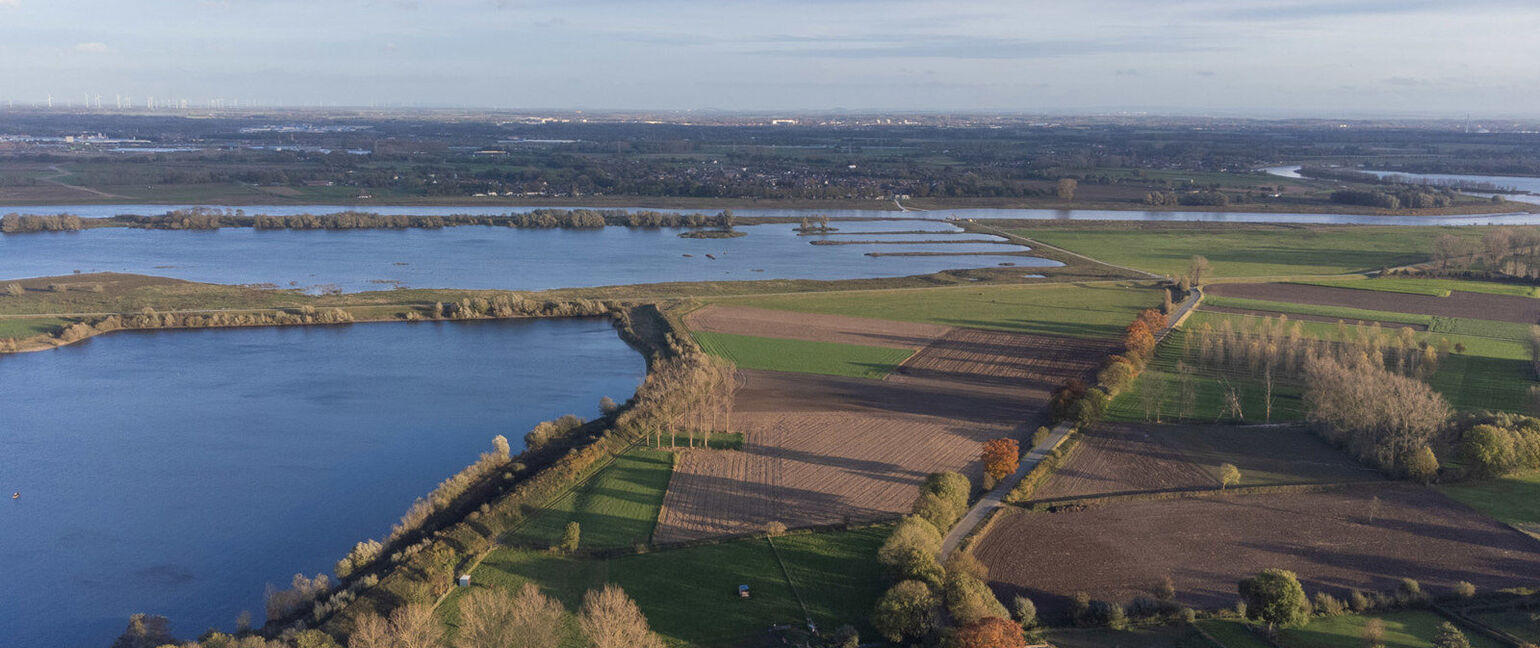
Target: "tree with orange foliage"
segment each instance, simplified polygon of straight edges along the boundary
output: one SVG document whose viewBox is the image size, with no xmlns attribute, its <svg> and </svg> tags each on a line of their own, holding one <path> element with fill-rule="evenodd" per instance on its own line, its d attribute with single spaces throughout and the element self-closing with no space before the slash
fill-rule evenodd
<svg viewBox="0 0 1540 648">
<path fill-rule="evenodd" d="M 988 441 L 983 445 L 982 458 L 986 475 L 997 481 L 1016 471 L 1019 465 L 1020 454 L 1018 442 L 1013 439 L 1001 438 Z"/>
<path fill-rule="evenodd" d="M 1027 644 L 1021 626 L 1008 620 L 996 617 L 986 617 L 959 629 L 954 636 L 952 645 L 958 648 L 1025 648 Z"/>
<path fill-rule="evenodd" d="M 1147 361 L 1154 353 L 1155 341 L 1152 332 L 1145 320 L 1141 319 L 1135 321 L 1128 326 L 1125 332 L 1124 345 L 1130 355 Z"/>
<path fill-rule="evenodd" d="M 1138 316 L 1138 320 L 1144 322 L 1152 333 L 1164 329 L 1168 322 L 1168 316 L 1159 310 L 1154 308 L 1141 311 Z"/>
</svg>

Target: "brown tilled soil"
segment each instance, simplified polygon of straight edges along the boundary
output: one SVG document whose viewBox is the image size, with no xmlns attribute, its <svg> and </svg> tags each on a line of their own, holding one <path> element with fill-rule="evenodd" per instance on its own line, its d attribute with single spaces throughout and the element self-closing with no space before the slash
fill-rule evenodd
<svg viewBox="0 0 1540 648">
<path fill-rule="evenodd" d="M 1049 618 L 1061 617 L 1075 591 L 1086 591 L 1092 598 L 1128 603 L 1137 597 L 1150 597 L 1166 575 L 1173 579 L 1180 604 L 1211 609 L 1234 604 L 1238 580 L 1270 567 L 1296 571 L 1307 592 L 1324 591 L 1343 598 L 1352 590 L 1392 590 L 1402 577 L 1418 579 L 1426 590 L 1440 595 L 1461 580 L 1483 589 L 1517 586 L 1540 587 L 1540 542 L 1419 486 L 1390 482 L 1323 492 L 1237 496 L 1209 495 L 1162 501 L 1123 500 L 1078 511 L 1052 513 L 1010 512 L 1000 519 L 974 552 L 990 570 L 992 584 L 1005 601 L 1018 594 L 1029 595 Z"/>
<path fill-rule="evenodd" d="M 1083 435 L 1067 461 L 1033 495 L 1033 499 L 1038 500 L 1132 492 L 1211 488 L 1220 485 L 1214 476 L 1191 461 L 1177 449 L 1137 426 L 1107 426 L 1094 432 Z"/>
<path fill-rule="evenodd" d="M 1441 297 L 1344 288 L 1281 283 L 1259 283 L 1255 284 L 1223 284 L 1204 288 L 1208 294 L 1219 296 L 1313 304 L 1450 317 L 1462 317 L 1530 324 L 1540 322 L 1540 299 L 1524 297 L 1454 291 L 1447 297 Z"/>
<path fill-rule="evenodd" d="M 871 346 L 917 349 L 949 331 L 948 327 L 925 324 L 833 315 L 803 313 L 713 304 L 685 316 L 685 322 L 691 330 L 698 331 Z"/>
<path fill-rule="evenodd" d="M 1041 413 L 1051 387 L 1070 377 L 1085 378 L 1112 349 L 1110 343 L 971 331 L 966 337 L 949 335 L 914 356 L 901 372 L 884 381 L 743 369 L 744 385 L 736 397 L 735 426 L 749 432 L 742 452 L 692 452 L 679 457 L 653 540 L 664 543 L 757 531 L 773 520 L 795 527 L 887 518 L 908 510 L 926 473 L 959 469 L 976 481 L 982 473 L 977 454 L 983 441 L 1008 435 L 1020 438 L 1046 420 Z M 1032 369 L 1057 372 L 1052 376 L 1039 375 Z M 1082 354 L 1076 363 L 1065 349 Z M 1035 363 L 1039 354 L 1052 360 Z"/>
<path fill-rule="evenodd" d="M 1091 369 L 1090 365 L 1101 361 L 1113 349 L 1104 341 L 1011 333 L 960 328 L 950 330 L 903 363 L 895 373 L 898 379 L 923 379 L 993 385 L 1002 385 L 1029 390 L 1035 393 L 1056 388 L 1067 376 L 1079 377 Z"/>
<path fill-rule="evenodd" d="M 1315 315 L 1288 313 L 1288 319 L 1293 320 L 1332 323 L 1343 321 L 1350 323 L 1361 321 L 1366 324 L 1378 323 L 1388 330 L 1396 330 L 1402 328 L 1410 328 L 1417 331 L 1425 331 L 1429 329 L 1426 325 L 1370 320 L 1362 320 Z M 1204 305 L 1197 310 L 1208 312 L 1245 315 L 1260 317 L 1277 317 L 1280 313 L 1273 311 L 1262 311 L 1250 309 L 1226 307 L 1218 307 Z"/>
<path fill-rule="evenodd" d="M 1247 427 L 1132 423 L 1100 424 L 1095 431 L 1083 435 L 1066 462 L 1032 495 L 1035 501 L 1156 491 L 1199 490 L 1217 487 L 1219 467 L 1226 462 L 1237 466 L 1242 473 L 1242 486 L 1376 481 L 1382 477 L 1376 472 L 1364 467 L 1304 429 L 1292 427 Z"/>
</svg>

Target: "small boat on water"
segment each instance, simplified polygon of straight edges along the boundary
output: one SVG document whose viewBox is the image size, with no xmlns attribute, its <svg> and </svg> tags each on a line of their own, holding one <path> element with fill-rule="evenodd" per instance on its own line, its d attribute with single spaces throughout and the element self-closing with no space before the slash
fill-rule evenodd
<svg viewBox="0 0 1540 648">
<path fill-rule="evenodd" d="M 12 498 L 13 500 L 17 500 L 21 497 L 20 496 L 19 492 L 13 492 Z"/>
</svg>

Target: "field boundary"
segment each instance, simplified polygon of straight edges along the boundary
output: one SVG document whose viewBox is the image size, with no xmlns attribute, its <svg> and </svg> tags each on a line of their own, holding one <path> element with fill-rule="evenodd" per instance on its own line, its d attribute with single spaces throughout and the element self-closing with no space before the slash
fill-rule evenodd
<svg viewBox="0 0 1540 648">
<path fill-rule="evenodd" d="M 791 576 L 787 567 L 774 541 L 774 536 L 766 536 L 766 540 L 770 547 L 782 572 L 783 576 L 804 614 L 805 621 L 810 630 L 816 627 L 811 616 L 810 612 L 801 596 L 794 580 Z"/>
<path fill-rule="evenodd" d="M 1393 483 L 1383 479 L 1320 483 L 1274 484 L 1259 486 L 1220 488 L 1192 488 L 1118 492 L 1085 497 L 1067 497 L 1024 501 L 1012 505 L 1024 510 L 1036 512 L 1054 512 L 1058 509 L 1081 507 L 1085 508 L 1129 501 L 1164 501 L 1194 498 L 1212 495 L 1227 495 L 1246 496 L 1268 494 L 1326 492 L 1359 486 Z"/>
</svg>

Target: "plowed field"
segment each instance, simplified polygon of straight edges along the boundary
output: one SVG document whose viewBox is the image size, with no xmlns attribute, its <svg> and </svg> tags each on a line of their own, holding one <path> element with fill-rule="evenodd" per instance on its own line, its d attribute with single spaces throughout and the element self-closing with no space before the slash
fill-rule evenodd
<svg viewBox="0 0 1540 648">
<path fill-rule="evenodd" d="M 679 458 L 653 540 L 663 543 L 758 531 L 773 520 L 795 527 L 889 518 L 908 510 L 926 473 L 958 469 L 976 481 L 980 477 L 979 450 L 983 441 L 1004 436 L 1021 438 L 1047 420 L 1041 416 L 1049 391 L 1069 377 L 1086 378 L 1114 347 L 1106 342 L 952 328 L 934 339 L 885 381 L 834 376 L 743 370 L 744 386 L 736 397 L 736 426 L 747 431 L 746 448 L 739 452 L 693 452 Z M 866 335 L 849 327 L 861 319 L 840 317 L 841 335 Z M 745 333 L 742 327 L 722 332 Z"/>
<path fill-rule="evenodd" d="M 1513 586 L 1540 586 L 1540 543 L 1426 488 L 1400 483 L 1345 487 L 1327 492 L 1233 496 L 1214 495 L 1163 501 L 1126 500 L 1072 512 L 1046 513 L 1016 512 L 1005 514 L 974 552 L 990 568 L 992 584 L 1005 600 L 1017 594 L 1029 595 L 1048 616 L 1061 615 L 1074 592 L 1085 591 L 1093 598 L 1128 603 L 1135 597 L 1150 597 L 1166 575 L 1172 577 L 1180 604 L 1214 609 L 1234 604 L 1238 580 L 1270 567 L 1296 571 L 1307 592 L 1325 591 L 1342 598 L 1353 589 L 1384 590 L 1395 588 L 1401 578 L 1417 578 L 1426 590 L 1441 595 L 1459 581 L 1469 581 L 1482 590 Z"/>
</svg>

